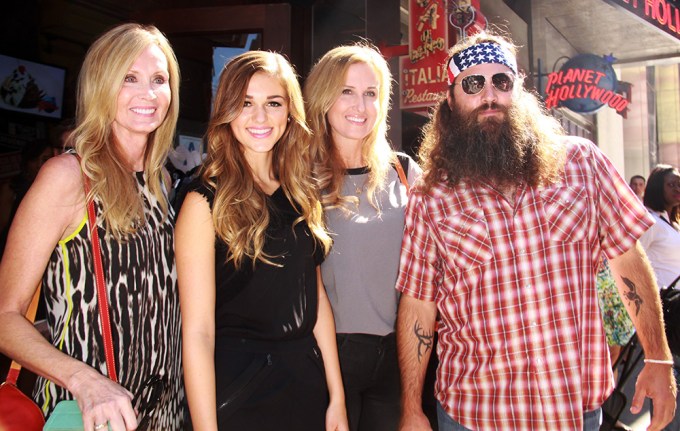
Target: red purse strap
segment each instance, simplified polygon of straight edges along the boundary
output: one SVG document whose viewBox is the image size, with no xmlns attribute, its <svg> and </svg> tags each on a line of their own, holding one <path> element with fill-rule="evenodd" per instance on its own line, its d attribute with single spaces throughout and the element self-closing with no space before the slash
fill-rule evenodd
<svg viewBox="0 0 680 431">
<path fill-rule="evenodd" d="M 97 292 L 98 305 L 104 345 L 105 355 L 108 373 L 111 380 L 117 383 L 118 381 L 113 350 L 113 345 L 110 322 L 108 300 L 101 256 L 101 252 L 100 241 L 96 221 L 96 216 L 94 200 L 89 197 L 90 189 L 90 185 L 89 178 L 83 173 L 84 189 L 87 202 L 88 223 L 90 228 L 90 233 L 92 245 L 92 252 L 94 261 Z M 81 157 L 76 156 L 79 162 Z"/>
</svg>

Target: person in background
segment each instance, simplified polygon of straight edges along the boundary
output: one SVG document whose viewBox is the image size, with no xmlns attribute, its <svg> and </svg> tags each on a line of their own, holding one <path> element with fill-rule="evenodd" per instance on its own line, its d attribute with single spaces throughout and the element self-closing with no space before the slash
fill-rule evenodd
<svg viewBox="0 0 680 431">
<path fill-rule="evenodd" d="M 646 181 L 644 177 L 640 175 L 635 175 L 630 178 L 629 185 L 638 198 L 642 201 L 644 196 L 645 190 L 645 185 Z"/>
<path fill-rule="evenodd" d="M 176 58 L 165 36 L 156 27 L 125 23 L 110 30 L 97 39 L 88 50 L 78 79 L 76 127 L 71 136 L 78 158 L 73 154 L 64 154 L 47 160 L 21 203 L 9 233 L 6 251 L 0 266 L 0 350 L 39 375 L 33 396 L 48 417 L 58 401 L 75 398 L 81 411 L 84 429 L 123 431 L 128 429 L 179 430 L 183 428 L 180 321 L 173 247 L 173 214 L 168 204 L 163 166 L 172 143 L 179 110 L 179 72 Z M 96 302 L 92 247 L 86 207 L 86 200 L 94 199 L 109 304 L 112 335 L 119 385 L 108 378 Z M 47 310 L 51 342 L 47 340 L 23 316 L 41 280 Z M 89 196 L 84 193 L 84 177 L 92 184 Z M 146 396 L 150 391 L 157 395 L 152 399 Z M 148 424 L 140 428 L 138 420 Z"/>
<path fill-rule="evenodd" d="M 311 175 L 310 140 L 300 88 L 293 69 L 283 56 L 272 52 L 252 51 L 234 57 L 222 71 L 206 137 L 207 158 L 184 200 L 177 223 L 176 247 L 184 340 L 184 374 L 193 428 L 197 430 L 347 430 L 344 395 L 338 361 L 332 311 L 322 284 L 319 267 L 332 242 L 324 228 L 322 210 Z"/>
<path fill-rule="evenodd" d="M 40 169 L 52 156 L 51 148 L 46 140 L 38 140 L 27 143 L 22 149 L 21 154 L 21 172 L 14 183 L 13 188 L 16 194 L 15 205 L 15 211 L 19 203 L 23 198 L 37 176 Z"/>
<path fill-rule="evenodd" d="M 680 274 L 680 227 L 680 175 L 677 168 L 670 165 L 657 165 L 650 174 L 644 193 L 644 203 L 655 221 L 654 225 L 642 236 L 641 242 L 646 251 L 657 278 L 658 283 L 661 288 L 669 286 Z"/>
<path fill-rule="evenodd" d="M 178 145 L 176 148 L 170 151 L 166 167 L 171 177 L 172 183 L 172 187 L 169 193 L 172 205 L 176 212 L 179 212 L 188 187 L 197 176 L 204 157 L 198 150 L 190 149 L 183 145 Z"/>
<path fill-rule="evenodd" d="M 46 140 L 35 140 L 25 144 L 21 151 L 20 171 L 19 174 L 7 181 L 3 181 L 1 185 L 0 196 L 2 196 L 2 214 L 0 217 L 0 259 L 4 253 L 4 249 L 6 244 L 8 231 L 20 203 L 35 179 L 41 167 L 52 155 L 52 150 L 49 144 Z"/>
<path fill-rule="evenodd" d="M 318 180 L 328 228 L 333 238 L 333 248 L 321 267 L 323 279 L 333 310 L 350 430 L 394 431 L 398 426 L 400 395 L 395 328 L 398 294 L 394 288 L 397 274 L 408 186 L 401 182 L 396 167 L 403 169 L 409 182 L 413 183 L 420 174 L 420 168 L 407 155 L 393 152 L 386 137 L 392 77 L 387 62 L 373 46 L 365 45 L 338 46 L 325 54 L 311 70 L 304 87 L 307 114 L 314 138 L 312 152 L 315 156 L 315 176 Z"/>
<path fill-rule="evenodd" d="M 607 259 L 603 258 L 597 276 L 596 284 L 598 293 L 598 301 L 607 343 L 609 348 L 610 360 L 613 367 L 620 355 L 624 346 L 626 346 L 635 332 L 634 327 L 619 293 L 614 279 L 611 272 Z M 631 429 L 621 421 L 617 419 L 614 423 L 613 431 L 630 431 Z M 613 369 L 615 382 L 618 378 L 618 372 L 615 366 Z"/>
<path fill-rule="evenodd" d="M 610 162 L 591 142 L 577 137 L 565 137 L 559 123 L 545 112 L 534 95 L 523 88 L 514 47 L 508 38 L 482 32 L 453 46 L 447 65 L 449 88 L 426 128 L 419 156 L 425 172 L 409 196 L 397 289 L 402 292 L 397 323 L 397 335 L 402 385 L 402 431 L 429 429 L 419 403 L 437 315 L 439 367 L 436 386 L 440 431 L 478 429 L 547 430 L 599 430 L 602 404 L 614 387 L 611 366 L 594 283 L 603 253 L 608 258 L 613 275 L 648 359 L 638 381 L 632 409 L 638 411 L 646 396 L 652 399 L 656 407 L 649 430 L 659 430 L 672 419 L 675 408 L 675 384 L 670 351 L 664 334 L 660 302 L 653 275 L 638 239 L 651 224 L 649 215 Z"/>
<path fill-rule="evenodd" d="M 69 139 L 74 128 L 74 123 L 72 119 L 67 119 L 60 122 L 55 128 L 52 134 L 52 145 L 53 155 L 56 156 L 70 150 L 74 149 L 73 144 Z"/>
<path fill-rule="evenodd" d="M 635 332 L 632 322 L 627 312 L 624 304 L 619 294 L 607 260 L 603 259 L 597 275 L 598 300 L 603 320 L 603 327 L 605 331 L 607 342 L 609 346 L 611 362 L 613 364 L 618 358 L 621 351 L 622 347 L 626 345 Z"/>
<path fill-rule="evenodd" d="M 659 163 L 652 171 L 648 179 L 644 193 L 644 203 L 655 221 L 654 225 L 640 238 L 640 242 L 645 250 L 653 268 L 660 288 L 664 288 L 670 286 L 680 274 L 680 210 L 680 173 L 676 167 Z M 680 400 L 676 399 L 676 414 L 671 423 L 663 429 L 667 431 L 680 431 L 680 417 L 677 413 L 680 406 Z M 679 355 L 674 355 L 674 369 L 677 380 L 680 373 L 680 359 Z"/>
</svg>

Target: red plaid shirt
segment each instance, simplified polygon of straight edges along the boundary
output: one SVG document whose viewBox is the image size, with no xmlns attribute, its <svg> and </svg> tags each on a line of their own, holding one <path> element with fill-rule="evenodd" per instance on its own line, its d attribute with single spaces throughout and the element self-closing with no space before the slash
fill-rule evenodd
<svg viewBox="0 0 680 431">
<path fill-rule="evenodd" d="M 418 299 L 436 302 L 440 314 L 438 354 L 440 359 L 435 394 L 448 414 L 467 428 L 494 430 L 582 430 L 583 412 L 599 408 L 613 388 L 611 367 L 597 299 L 596 275 L 602 251 L 611 258 L 627 251 L 653 222 L 642 205 L 606 157 L 590 142 L 576 138 L 568 138 L 565 170 L 559 182 L 544 188 L 518 187 L 514 206 L 490 185 L 472 185 L 463 181 L 453 188 L 440 183 L 425 194 L 416 186 L 408 203 L 397 290 Z"/>
</svg>

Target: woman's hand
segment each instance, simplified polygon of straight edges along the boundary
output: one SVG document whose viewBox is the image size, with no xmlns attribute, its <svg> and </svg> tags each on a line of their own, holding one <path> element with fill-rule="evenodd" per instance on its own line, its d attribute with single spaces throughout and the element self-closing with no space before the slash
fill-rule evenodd
<svg viewBox="0 0 680 431">
<path fill-rule="evenodd" d="M 348 421 L 347 417 L 346 410 L 344 403 L 335 402 L 331 402 L 327 410 L 326 417 L 326 431 L 349 431 Z"/>
<path fill-rule="evenodd" d="M 75 373 L 69 381 L 68 390 L 74 395 L 82 414 L 84 431 L 98 431 L 110 429 L 114 431 L 120 431 L 135 430 L 138 425 L 135 412 L 132 405 L 133 395 L 123 387 L 93 369 L 89 368 Z"/>
</svg>

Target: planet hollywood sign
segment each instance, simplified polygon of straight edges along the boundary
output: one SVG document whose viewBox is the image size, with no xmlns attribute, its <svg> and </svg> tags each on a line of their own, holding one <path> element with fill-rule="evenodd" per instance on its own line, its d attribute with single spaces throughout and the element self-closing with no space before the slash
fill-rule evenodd
<svg viewBox="0 0 680 431">
<path fill-rule="evenodd" d="M 565 107 L 575 112 L 586 114 L 594 113 L 603 107 L 608 106 L 623 115 L 630 102 L 627 96 L 618 92 L 618 80 L 611 64 L 614 60 L 612 56 L 602 57 L 591 54 L 582 54 L 572 58 L 564 64 L 560 70 L 549 74 L 545 94 L 545 104 L 548 109 L 558 107 Z"/>
</svg>

